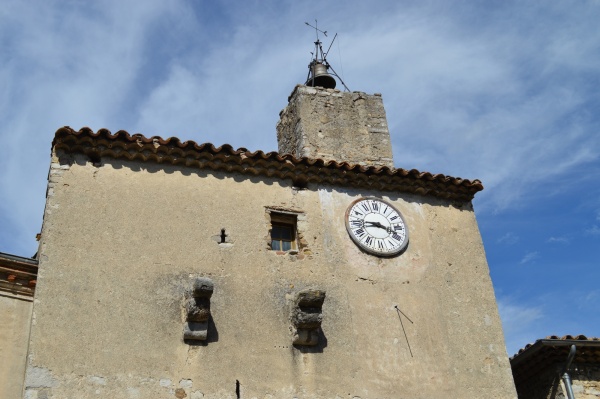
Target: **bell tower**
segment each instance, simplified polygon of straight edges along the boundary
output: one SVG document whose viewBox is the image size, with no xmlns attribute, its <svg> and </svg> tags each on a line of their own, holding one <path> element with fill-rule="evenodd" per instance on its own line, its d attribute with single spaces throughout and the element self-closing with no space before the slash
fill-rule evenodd
<svg viewBox="0 0 600 399">
<path fill-rule="evenodd" d="M 288 104 L 280 113 L 280 119 L 277 125 L 277 133 L 279 152 L 292 154 L 297 157 L 304 157 L 356 164 L 393 167 L 392 149 L 385 111 L 380 94 L 370 95 L 360 92 L 351 92 L 327 60 L 327 54 L 337 34 L 332 41 L 327 52 L 323 51 L 322 44 L 319 38 L 319 32 L 327 37 L 327 33 L 307 23 L 305 24 L 315 29 L 317 38 L 311 60 L 308 66 L 309 72 L 305 85 L 297 85 L 288 99 Z M 340 81 L 346 91 L 336 90 L 336 78 Z M 328 69 L 332 71 L 333 76 L 329 74 Z"/>
<path fill-rule="evenodd" d="M 297 85 L 289 97 L 289 103 L 280 113 L 280 119 L 277 125 L 278 148 L 280 153 L 290 153 L 297 157 L 319 158 L 354 164 L 385 166 L 393 168 L 392 148 L 383 101 L 380 94 L 369 95 L 361 92 L 345 92 L 335 89 Z"/>
</svg>

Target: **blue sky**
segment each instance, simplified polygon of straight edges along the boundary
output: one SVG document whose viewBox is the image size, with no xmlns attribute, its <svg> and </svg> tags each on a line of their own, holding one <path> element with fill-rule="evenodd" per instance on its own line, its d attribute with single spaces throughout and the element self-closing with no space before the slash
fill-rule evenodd
<svg viewBox="0 0 600 399">
<path fill-rule="evenodd" d="M 3 1 L 0 11 L 0 138 L 3 150 L 0 167 L 0 251 L 31 257 L 36 251 L 35 235 L 41 227 L 52 134 L 61 126 L 101 128 L 205 142 L 268 151 L 276 151 L 275 123 L 294 85 L 305 80 L 315 33 L 303 24 L 318 18 L 320 28 L 339 35 L 330 52 L 329 60 L 351 90 L 382 93 L 390 127 L 396 167 L 482 180 L 485 190 L 477 195 L 474 204 L 489 262 L 510 356 L 530 341 L 550 335 L 581 334 L 600 337 L 600 268 L 600 53 L 600 1 L 374 1 L 185 1 L 181 0 L 109 1 Z"/>
</svg>

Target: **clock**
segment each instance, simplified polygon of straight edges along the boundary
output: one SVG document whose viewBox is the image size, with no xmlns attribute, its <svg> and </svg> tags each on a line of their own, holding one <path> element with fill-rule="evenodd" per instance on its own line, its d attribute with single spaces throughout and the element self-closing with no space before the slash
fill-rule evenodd
<svg viewBox="0 0 600 399">
<path fill-rule="evenodd" d="M 375 197 L 365 197 L 355 201 L 348 207 L 345 217 L 346 228 L 353 242 L 363 250 L 370 254 L 382 257 L 389 257 L 397 255 L 406 249 L 408 242 L 408 231 L 404 220 L 401 214 L 397 209 L 387 202 Z"/>
</svg>

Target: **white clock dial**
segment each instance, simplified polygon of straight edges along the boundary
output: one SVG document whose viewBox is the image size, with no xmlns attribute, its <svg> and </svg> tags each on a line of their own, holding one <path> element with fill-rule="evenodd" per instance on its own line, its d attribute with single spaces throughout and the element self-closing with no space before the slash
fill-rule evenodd
<svg viewBox="0 0 600 399">
<path fill-rule="evenodd" d="M 399 211 L 390 204 L 380 199 L 373 197 L 366 197 L 354 201 L 349 207 L 346 212 L 346 227 L 349 234 L 353 241 L 361 248 L 365 251 L 371 254 L 387 257 L 396 255 L 402 252 L 408 244 L 408 232 L 404 221 Z"/>
</svg>

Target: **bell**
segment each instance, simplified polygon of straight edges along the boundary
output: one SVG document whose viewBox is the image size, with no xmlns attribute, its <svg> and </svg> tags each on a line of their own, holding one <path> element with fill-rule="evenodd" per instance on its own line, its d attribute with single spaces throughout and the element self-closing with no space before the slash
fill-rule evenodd
<svg viewBox="0 0 600 399">
<path fill-rule="evenodd" d="M 336 87 L 336 80 L 332 76 L 327 73 L 327 67 L 323 64 L 319 62 L 315 62 L 310 65 L 311 73 L 305 85 L 308 86 L 317 86 L 332 89 Z"/>
</svg>

